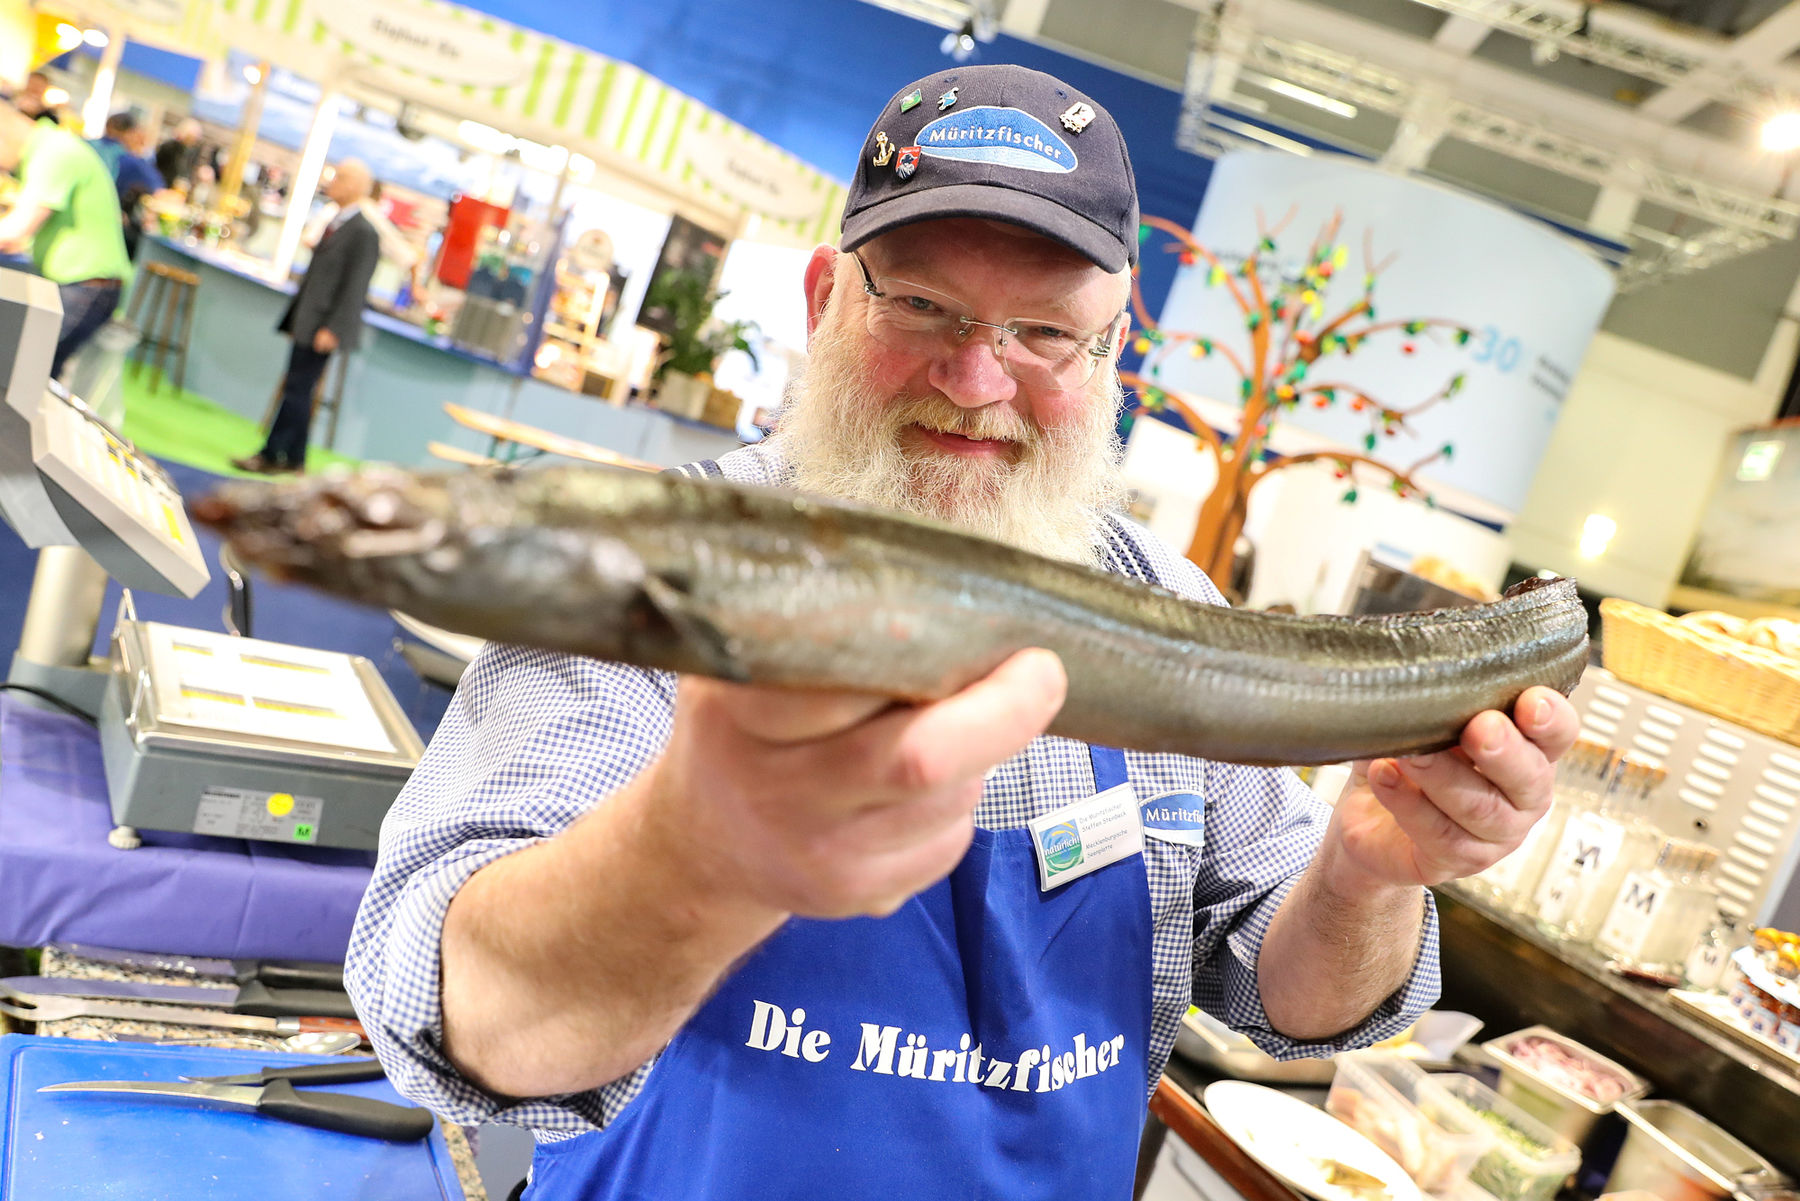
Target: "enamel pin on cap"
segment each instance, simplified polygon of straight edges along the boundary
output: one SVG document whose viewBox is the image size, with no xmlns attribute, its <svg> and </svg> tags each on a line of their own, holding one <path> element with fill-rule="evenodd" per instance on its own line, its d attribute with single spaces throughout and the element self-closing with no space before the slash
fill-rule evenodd
<svg viewBox="0 0 1800 1201">
<path fill-rule="evenodd" d="M 938 107 L 940 111 L 947 110 L 956 104 L 958 98 L 957 94 L 959 90 L 959 86 L 952 86 L 940 96 Z"/>
<path fill-rule="evenodd" d="M 1060 115 L 1060 121 L 1064 128 L 1075 134 L 1080 134 L 1096 117 L 1096 111 L 1088 104 L 1078 102 L 1073 104 Z"/>
<path fill-rule="evenodd" d="M 877 132 L 876 139 L 877 150 L 871 160 L 873 166 L 886 167 L 892 159 L 897 148 L 884 132 Z"/>
<path fill-rule="evenodd" d="M 905 113 L 922 103 L 922 90 L 915 89 L 901 100 L 900 111 Z"/>
<path fill-rule="evenodd" d="M 901 180 L 909 179 L 914 173 L 921 159 L 921 148 L 916 145 L 901 149 L 895 167 L 897 177 Z"/>
</svg>

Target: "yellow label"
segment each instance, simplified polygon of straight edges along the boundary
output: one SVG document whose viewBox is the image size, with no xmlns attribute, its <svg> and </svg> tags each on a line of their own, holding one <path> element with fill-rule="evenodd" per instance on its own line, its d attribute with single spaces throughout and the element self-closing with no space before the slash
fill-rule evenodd
<svg viewBox="0 0 1800 1201">
<path fill-rule="evenodd" d="M 178 545 L 184 542 L 179 523 L 174 510 L 172 506 L 165 501 L 162 506 L 162 510 L 171 539 Z"/>
<path fill-rule="evenodd" d="M 266 804 L 267 811 L 270 815 L 276 817 L 284 817 L 294 809 L 294 799 L 291 794 L 281 793 L 270 794 Z"/>
</svg>

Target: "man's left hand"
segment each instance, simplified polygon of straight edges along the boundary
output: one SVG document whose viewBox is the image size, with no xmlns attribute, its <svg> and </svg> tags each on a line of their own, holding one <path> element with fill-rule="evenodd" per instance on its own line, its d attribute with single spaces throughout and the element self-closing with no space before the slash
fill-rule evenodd
<svg viewBox="0 0 1800 1201">
<path fill-rule="evenodd" d="M 339 344 L 337 337 L 329 328 L 321 328 L 316 332 L 313 342 L 313 349 L 319 354 L 329 354 L 335 351 Z"/>
<path fill-rule="evenodd" d="M 1571 702 L 1552 689 L 1533 686 L 1516 701 L 1511 718 L 1495 710 L 1481 712 L 1464 727 L 1459 746 L 1442 752 L 1358 764 L 1358 772 L 1336 807 L 1327 836 L 1322 865 L 1351 896 L 1370 887 L 1431 885 L 1483 871 L 1513 851 L 1549 806 L 1553 795 L 1553 763 L 1574 744 L 1580 724 Z"/>
</svg>

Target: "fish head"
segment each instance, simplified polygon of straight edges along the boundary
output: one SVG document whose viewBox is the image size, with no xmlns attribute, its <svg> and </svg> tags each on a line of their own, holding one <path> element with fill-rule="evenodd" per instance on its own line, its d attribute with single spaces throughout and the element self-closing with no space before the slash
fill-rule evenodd
<svg viewBox="0 0 1800 1201">
<path fill-rule="evenodd" d="M 214 529 L 243 561 L 278 579 L 328 586 L 352 564 L 403 555 L 423 555 L 443 546 L 451 500 L 438 478 L 376 467 L 352 474 L 330 474 L 271 481 L 232 481 L 188 504 L 194 522 Z"/>
<path fill-rule="evenodd" d="M 266 481 L 231 481 L 188 505 L 195 523 L 215 529 L 246 564 L 276 579 L 308 585 L 365 604 L 399 610 L 445 629 L 485 638 L 565 649 L 604 650 L 607 637 L 634 638 L 649 619 L 643 587 L 650 574 L 629 531 L 631 505 L 645 489 L 661 488 L 655 477 L 599 470 L 432 474 L 375 466 L 357 472 Z"/>
</svg>

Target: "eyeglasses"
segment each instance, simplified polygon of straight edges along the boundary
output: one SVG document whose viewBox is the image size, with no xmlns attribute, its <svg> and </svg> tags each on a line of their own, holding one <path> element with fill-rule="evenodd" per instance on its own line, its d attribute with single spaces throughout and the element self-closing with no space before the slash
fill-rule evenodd
<svg viewBox="0 0 1800 1201">
<path fill-rule="evenodd" d="M 1092 379 L 1099 364 L 1111 356 L 1117 317 L 1102 331 L 1084 331 L 1033 318 L 1014 317 L 998 324 L 975 319 L 965 304 L 927 287 L 890 277 L 874 278 L 859 254 L 849 252 L 864 276 L 864 291 L 870 299 L 866 322 L 870 335 L 886 345 L 920 354 L 936 354 L 961 346 L 975 326 L 995 330 L 995 353 L 1006 373 L 1024 384 L 1061 389 L 1082 387 Z"/>
</svg>

